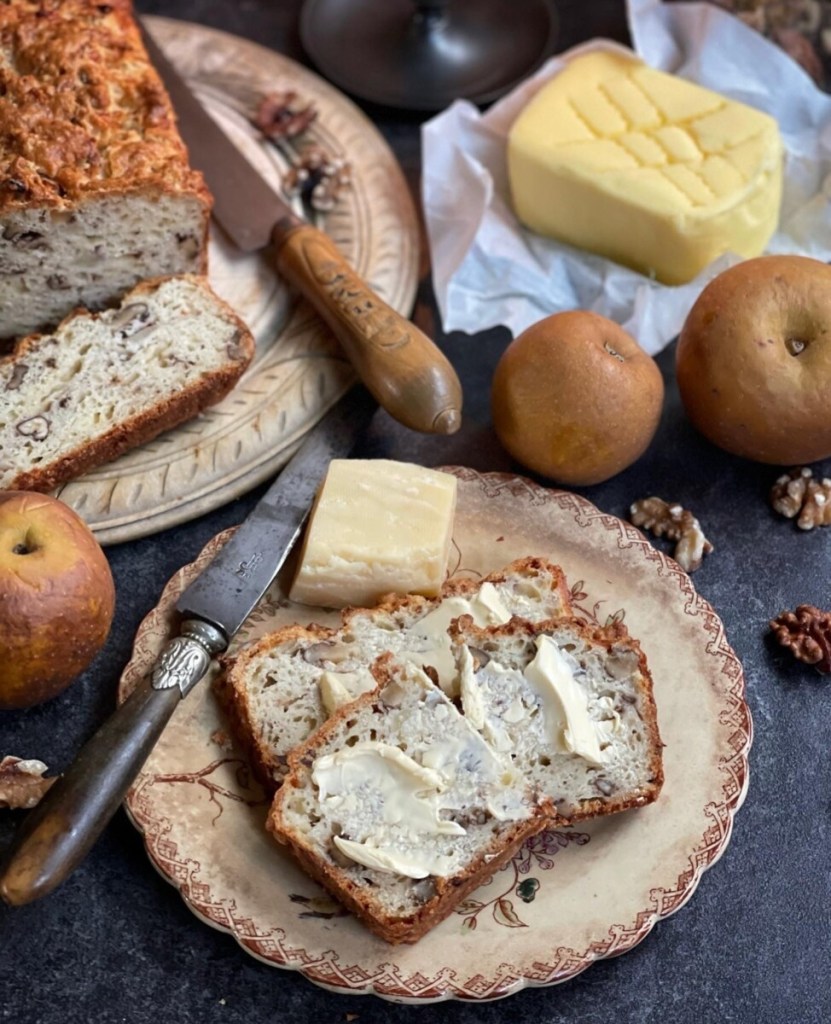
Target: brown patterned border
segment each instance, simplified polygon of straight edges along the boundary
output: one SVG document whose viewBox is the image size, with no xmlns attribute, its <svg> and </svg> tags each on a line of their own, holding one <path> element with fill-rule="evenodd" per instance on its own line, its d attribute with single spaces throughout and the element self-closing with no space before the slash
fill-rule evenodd
<svg viewBox="0 0 831 1024">
<path fill-rule="evenodd" d="M 680 909 L 692 896 L 704 871 L 723 854 L 730 837 L 734 815 L 743 802 L 749 779 L 748 753 L 753 733 L 742 666 L 726 639 L 723 625 L 710 604 L 696 592 L 688 575 L 671 558 L 656 550 L 634 526 L 601 511 L 579 495 L 544 488 L 525 478 L 499 473 L 480 473 L 463 467 L 443 467 L 463 481 L 477 483 L 487 497 L 507 492 L 537 505 L 554 503 L 582 526 L 595 523 L 617 535 L 618 548 L 638 547 L 646 560 L 656 566 L 659 575 L 673 578 L 686 599 L 685 614 L 702 617 L 709 638 L 706 651 L 720 661 L 720 673 L 727 679 L 726 706 L 719 717 L 722 724 L 732 727 L 728 748 L 718 762 L 722 778 L 722 799 L 704 808 L 710 823 L 689 857 L 689 865 L 671 888 L 657 888 L 650 891 L 650 902 L 631 925 L 612 925 L 606 938 L 581 951 L 560 947 L 547 954 L 547 962 L 537 962 L 524 971 L 504 962 L 493 977 L 478 975 L 460 981 L 452 969 L 442 969 L 434 975 L 405 975 L 391 962 L 382 962 L 373 970 L 341 963 L 337 953 L 330 950 L 317 957 L 290 945 L 282 928 L 261 934 L 252 920 L 238 916 L 233 899 L 214 902 L 208 889 L 198 878 L 199 865 L 182 858 L 175 844 L 167 838 L 171 823 L 156 818 L 146 792 L 153 777 L 141 776 L 126 800 L 127 812 L 143 836 L 150 858 L 160 873 L 178 888 L 188 906 L 207 923 L 231 934 L 244 949 L 268 964 L 299 971 L 310 980 L 330 990 L 354 994 L 374 994 L 394 1001 L 425 1002 L 452 999 L 480 1001 L 504 997 L 528 986 L 549 986 L 571 979 L 599 959 L 622 955 L 644 939 L 656 923 Z M 134 655 L 121 680 L 120 697 L 126 696 L 141 672 L 137 662 L 150 655 L 142 639 L 167 621 L 167 597 L 182 590 L 194 567 L 202 567 L 233 531 L 226 531 L 211 540 L 192 566 L 183 567 L 168 583 L 159 605 L 146 617 L 139 630 Z"/>
</svg>

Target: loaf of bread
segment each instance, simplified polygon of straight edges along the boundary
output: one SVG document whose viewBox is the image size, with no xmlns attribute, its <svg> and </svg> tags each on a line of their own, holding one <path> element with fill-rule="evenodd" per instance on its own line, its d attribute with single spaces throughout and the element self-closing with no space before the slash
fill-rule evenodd
<svg viewBox="0 0 831 1024">
<path fill-rule="evenodd" d="M 14 337 L 55 325 L 75 307 L 101 308 L 144 278 L 205 270 L 210 198 L 201 176 L 190 169 L 168 97 L 144 50 L 129 0 L 18 0 L 0 5 L 0 269 L 0 338 Z"/>
<path fill-rule="evenodd" d="M 558 813 L 572 822 L 647 804 L 657 799 L 663 780 L 662 751 L 650 674 L 643 651 L 621 623 L 599 629 L 572 617 L 536 624 L 515 620 L 506 625 L 480 628 L 466 615 L 451 624 L 450 631 L 460 670 L 460 704 L 466 718 L 495 750 L 507 755 L 515 768 L 531 783 L 539 800 L 551 800 Z"/>
<path fill-rule="evenodd" d="M 290 757 L 290 771 L 271 808 L 266 826 L 280 842 L 288 845 L 303 868 L 378 935 L 391 943 L 413 942 L 448 915 L 463 897 L 509 860 L 525 840 L 552 823 L 550 808 L 537 806 L 523 777 L 483 740 L 436 685 L 413 663 L 396 663 L 386 654 L 374 667 L 381 688 L 342 708 Z"/>
<path fill-rule="evenodd" d="M 461 579 L 445 582 L 440 598 L 390 596 L 375 609 L 346 609 L 339 628 L 291 626 L 270 633 L 234 656 L 222 659 L 216 690 L 231 719 L 234 730 L 248 750 L 256 772 L 265 786 L 278 786 L 286 772 L 288 751 L 305 740 L 336 708 L 376 685 L 370 669 L 376 658 L 387 650 L 424 668 L 452 697 L 457 694 L 457 671 L 447 630 L 452 620 L 467 613 L 482 625 L 508 621 L 514 615 L 530 620 L 543 620 L 570 612 L 568 589 L 561 569 L 539 558 L 524 558 L 481 580 Z"/>
<path fill-rule="evenodd" d="M 127 295 L 119 307 L 94 314 L 82 310 L 71 315 L 51 334 L 30 336 L 18 342 L 12 354 L 0 360 L 0 488 L 47 491 L 195 416 L 200 410 L 226 396 L 253 357 L 254 341 L 246 326 L 224 301 L 212 292 L 204 276 L 186 275 L 142 282 Z"/>
</svg>

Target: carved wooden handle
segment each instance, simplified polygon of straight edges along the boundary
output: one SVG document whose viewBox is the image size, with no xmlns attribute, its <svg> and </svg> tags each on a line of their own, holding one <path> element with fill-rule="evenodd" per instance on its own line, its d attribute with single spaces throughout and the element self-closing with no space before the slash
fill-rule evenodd
<svg viewBox="0 0 831 1024">
<path fill-rule="evenodd" d="M 336 336 L 363 381 L 382 407 L 403 424 L 418 431 L 446 434 L 454 433 L 461 424 L 462 392 L 460 382 L 450 363 L 431 340 L 413 324 L 401 316 L 374 293 L 349 265 L 334 243 L 322 232 L 308 224 L 287 221 L 276 225 L 273 235 L 278 270 L 315 308 Z"/>
</svg>

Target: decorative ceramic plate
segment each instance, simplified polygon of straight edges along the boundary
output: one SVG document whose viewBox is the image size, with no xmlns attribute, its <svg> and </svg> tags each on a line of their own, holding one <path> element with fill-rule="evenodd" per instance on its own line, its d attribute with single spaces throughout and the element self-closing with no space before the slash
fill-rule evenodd
<svg viewBox="0 0 831 1024">
<path fill-rule="evenodd" d="M 598 959 L 624 953 L 645 937 L 656 922 L 680 908 L 692 895 L 704 870 L 722 854 L 730 837 L 733 817 L 745 796 L 752 729 L 741 666 L 727 642 L 721 622 L 676 563 L 654 549 L 636 529 L 572 494 L 544 489 L 522 478 L 453 468 L 460 484 L 452 569 L 455 575 L 479 577 L 519 557 L 536 554 L 560 563 L 568 575 L 573 601 L 582 614 L 595 621 L 623 620 L 642 645 L 651 667 L 664 750 L 665 786 L 657 802 L 649 807 L 533 837 L 511 862 L 414 947 L 388 946 L 344 913 L 263 830 L 267 805 L 243 755 L 234 747 L 209 685 L 202 684 L 180 705 L 127 799 L 128 811 L 144 837 L 152 862 L 180 891 L 188 906 L 203 920 L 233 935 L 245 950 L 269 964 L 300 971 L 311 980 L 336 992 L 371 993 L 403 1002 L 499 998 L 530 985 L 549 985 L 569 979 Z M 133 658 L 122 679 L 122 696 L 145 673 L 168 636 L 174 599 L 227 538 L 227 532 L 211 541 L 195 564 L 178 572 L 140 629 Z M 332 623 L 338 615 L 289 604 L 278 581 L 248 620 L 236 645 L 291 621 Z"/>
<path fill-rule="evenodd" d="M 201 416 L 61 488 L 60 497 L 83 516 L 102 544 L 119 542 L 151 534 L 216 508 L 273 475 L 289 459 L 303 436 L 348 388 L 354 376 L 335 339 L 305 303 L 292 302 L 265 255 L 243 254 L 212 223 L 208 273 L 214 289 L 233 306 L 255 335 L 257 350 L 253 364 L 229 396 Z M 353 183 L 320 222 L 364 279 L 396 310 L 409 315 L 418 281 L 418 228 L 412 201 L 400 168 L 379 132 L 355 105 L 313 73 L 285 57 L 256 44 L 216 30 L 157 17 L 146 18 L 147 27 L 227 134 L 277 190 L 289 166 L 287 158 L 248 122 L 264 93 L 292 89 L 317 108 L 319 116 L 303 137 L 351 163 Z"/>
</svg>

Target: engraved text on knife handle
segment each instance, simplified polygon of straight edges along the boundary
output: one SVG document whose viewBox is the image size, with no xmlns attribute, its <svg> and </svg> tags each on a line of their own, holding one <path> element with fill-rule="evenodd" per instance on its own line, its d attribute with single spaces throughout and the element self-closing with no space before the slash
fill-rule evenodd
<svg viewBox="0 0 831 1024">
<path fill-rule="evenodd" d="M 452 366 L 435 344 L 421 330 L 390 307 L 360 278 L 331 239 L 313 226 L 288 219 L 275 227 L 272 237 L 278 270 L 313 306 L 335 335 L 364 383 L 378 401 L 395 419 L 414 430 L 437 433 L 453 433 L 461 424 L 462 393 L 459 380 Z"/>
</svg>

